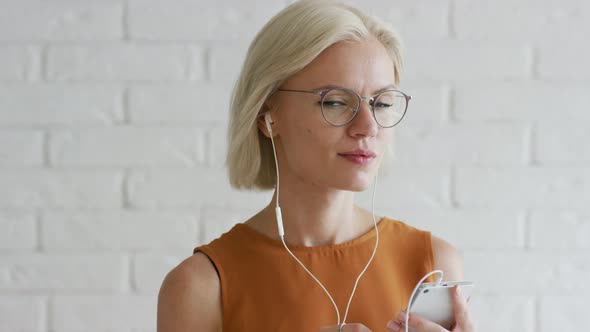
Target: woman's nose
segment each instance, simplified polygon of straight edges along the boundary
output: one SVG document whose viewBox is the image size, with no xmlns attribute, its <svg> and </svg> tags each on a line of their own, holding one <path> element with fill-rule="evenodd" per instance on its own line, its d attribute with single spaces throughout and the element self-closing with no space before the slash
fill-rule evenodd
<svg viewBox="0 0 590 332">
<path fill-rule="evenodd" d="M 363 99 L 359 105 L 359 108 L 350 126 L 351 135 L 358 136 L 376 136 L 379 129 L 379 126 L 376 121 L 372 113 L 372 108 L 370 105 L 370 101 L 367 97 L 367 99 Z"/>
</svg>

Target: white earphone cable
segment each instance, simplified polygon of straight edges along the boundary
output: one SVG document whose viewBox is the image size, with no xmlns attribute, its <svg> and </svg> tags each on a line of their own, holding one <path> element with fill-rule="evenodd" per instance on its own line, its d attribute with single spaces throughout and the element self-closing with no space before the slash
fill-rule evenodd
<svg viewBox="0 0 590 332">
<path fill-rule="evenodd" d="M 379 238 L 379 234 L 374 212 L 374 200 L 377 182 L 378 170 L 375 179 L 372 197 L 372 215 L 374 223 L 374 227 L 376 232 L 376 240 L 374 249 L 368 262 L 357 278 L 350 296 L 342 323 L 340 321 L 340 314 L 337 306 L 334 300 L 328 291 L 324 286 L 305 266 L 291 251 L 286 244 L 284 238 L 284 232 L 282 226 L 282 217 L 279 202 L 279 187 L 280 189 L 278 160 L 276 154 L 276 150 L 272 133 L 272 129 L 267 121 L 267 127 L 269 130 L 275 162 L 276 170 L 276 209 L 275 207 L 280 238 L 285 248 L 289 253 L 303 268 L 320 286 L 328 296 L 334 307 L 337 315 L 338 326 L 340 327 L 345 324 L 350 305 L 360 279 L 367 269 L 374 257 L 378 246 Z"/>
<path fill-rule="evenodd" d="M 375 255 L 379 241 L 379 232 L 378 230 L 374 212 L 374 200 L 377 183 L 379 169 L 378 167 L 377 172 L 375 177 L 374 188 L 373 188 L 371 205 L 372 211 L 372 217 L 374 222 L 374 226 L 376 233 L 376 240 L 375 247 L 369 260 L 367 264 L 363 270 L 359 275 L 356 280 L 351 296 L 349 299 L 345 313 L 345 315 L 341 324 L 345 324 L 350 304 L 353 296 L 355 292 L 359 281 L 362 275 L 364 274 Z"/>
</svg>

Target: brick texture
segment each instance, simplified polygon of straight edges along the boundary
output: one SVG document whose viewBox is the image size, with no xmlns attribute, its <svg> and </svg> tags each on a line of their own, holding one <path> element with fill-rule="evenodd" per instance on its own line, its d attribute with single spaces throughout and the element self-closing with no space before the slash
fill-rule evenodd
<svg viewBox="0 0 590 332">
<path fill-rule="evenodd" d="M 52 0 L 0 1 L 0 300 L 0 331 L 73 331 L 101 332 L 155 331 L 157 295 L 165 274 L 191 254 L 194 247 L 212 240 L 260 210 L 272 198 L 272 192 L 238 191 L 230 188 L 225 163 L 230 96 L 250 42 L 269 18 L 294 0 L 220 1 L 109 0 L 93 1 Z M 589 286 L 582 281 L 590 278 L 590 122 L 589 64 L 590 3 L 580 0 L 475 1 L 471 0 L 348 0 L 399 29 L 405 45 L 405 68 L 400 89 L 413 97 L 404 121 L 394 129 L 394 161 L 379 176 L 375 201 L 376 213 L 425 229 L 455 245 L 464 259 L 465 278 L 477 282 L 470 304 L 480 331 L 586 331 Z M 356 203 L 370 209 L 372 188 L 355 196 Z"/>
</svg>

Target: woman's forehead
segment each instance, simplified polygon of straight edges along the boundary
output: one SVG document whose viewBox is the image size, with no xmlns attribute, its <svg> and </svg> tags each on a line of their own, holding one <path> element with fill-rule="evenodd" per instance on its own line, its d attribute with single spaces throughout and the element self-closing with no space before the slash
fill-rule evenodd
<svg viewBox="0 0 590 332">
<path fill-rule="evenodd" d="M 381 43 L 373 39 L 367 40 L 338 42 L 327 48 L 308 65 L 285 82 L 290 85 L 299 86 L 303 84 L 307 87 L 317 87 L 334 85 L 352 88 L 363 86 L 376 90 L 395 84 L 395 73 L 393 61 Z"/>
</svg>

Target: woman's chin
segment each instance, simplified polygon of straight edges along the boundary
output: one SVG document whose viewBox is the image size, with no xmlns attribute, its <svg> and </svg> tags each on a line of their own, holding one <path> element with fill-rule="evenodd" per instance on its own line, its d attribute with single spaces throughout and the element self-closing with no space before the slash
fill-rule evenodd
<svg viewBox="0 0 590 332">
<path fill-rule="evenodd" d="M 363 185 L 354 186 L 353 188 L 349 189 L 350 191 L 357 192 L 363 192 L 369 189 L 370 187 L 370 182 L 369 184 Z"/>
<path fill-rule="evenodd" d="M 340 189 L 345 190 L 356 192 L 361 192 L 365 191 L 370 188 L 373 182 L 373 178 L 366 177 L 368 178 L 362 178 L 354 179 L 354 181 L 352 181 L 348 180 L 346 184 L 342 185 Z"/>
</svg>

